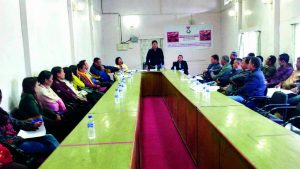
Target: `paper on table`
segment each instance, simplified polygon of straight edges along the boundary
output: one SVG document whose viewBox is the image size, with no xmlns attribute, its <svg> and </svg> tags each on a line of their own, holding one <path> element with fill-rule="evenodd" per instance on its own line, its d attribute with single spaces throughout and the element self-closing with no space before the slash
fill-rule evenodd
<svg viewBox="0 0 300 169">
<path fill-rule="evenodd" d="M 18 136 L 19 136 L 25 139 L 30 138 L 32 138 L 44 136 L 46 135 L 46 130 L 44 124 L 44 123 L 35 131 L 28 131 L 20 130 L 18 134 Z"/>
</svg>

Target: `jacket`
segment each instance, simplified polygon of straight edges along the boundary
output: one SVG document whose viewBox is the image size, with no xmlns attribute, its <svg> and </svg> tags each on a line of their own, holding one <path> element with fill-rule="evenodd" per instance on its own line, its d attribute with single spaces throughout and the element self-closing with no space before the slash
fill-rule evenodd
<svg viewBox="0 0 300 169">
<path fill-rule="evenodd" d="M 263 73 L 260 69 L 255 69 L 257 70 L 252 71 L 249 76 L 247 80 L 244 85 L 240 88 L 238 89 L 237 94 L 245 98 L 245 99 L 249 97 L 256 96 L 264 96 L 265 94 L 266 87 L 265 80 Z"/>
<path fill-rule="evenodd" d="M 188 74 L 188 67 L 187 62 L 183 60 L 182 62 L 181 60 L 180 67 L 179 66 L 179 61 L 173 62 L 173 66 L 170 68 L 173 70 L 175 66 L 176 70 L 183 70 L 185 74 L 189 75 Z"/>
</svg>

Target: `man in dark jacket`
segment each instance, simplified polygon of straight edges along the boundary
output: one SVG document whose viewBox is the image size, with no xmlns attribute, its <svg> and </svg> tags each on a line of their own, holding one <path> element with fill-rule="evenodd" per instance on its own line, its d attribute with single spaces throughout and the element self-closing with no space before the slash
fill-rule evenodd
<svg viewBox="0 0 300 169">
<path fill-rule="evenodd" d="M 113 82 L 110 77 L 106 71 L 108 70 L 112 73 L 118 71 L 119 69 L 113 66 L 107 66 L 103 65 L 101 59 L 97 57 L 95 58 L 94 58 L 92 66 L 90 68 L 90 72 L 94 79 L 95 77 L 96 81 L 93 81 L 94 83 L 102 86 L 103 87 L 110 87 L 113 83 Z"/>
<path fill-rule="evenodd" d="M 246 98 L 253 96 L 264 96 L 266 87 L 265 80 L 263 73 L 260 68 L 261 67 L 261 63 L 260 59 L 256 57 L 252 57 L 249 64 L 249 67 L 248 67 L 251 72 L 251 73 L 248 78 L 244 85 L 240 88 L 239 88 L 237 92 L 237 96 L 228 96 L 238 102 L 243 103 Z"/>
<path fill-rule="evenodd" d="M 186 61 L 182 59 L 184 58 L 182 57 L 184 56 L 180 55 L 179 54 L 178 59 L 176 62 L 173 62 L 173 65 L 171 69 L 173 70 L 175 68 L 177 70 L 183 70 L 185 74 L 189 75 L 188 74 L 188 66 Z"/>
<path fill-rule="evenodd" d="M 230 78 L 240 73 L 242 70 L 241 63 L 242 65 L 242 59 L 238 58 L 237 57 L 234 61 L 233 65 L 231 66 L 233 67 L 231 72 L 228 78 L 227 76 L 223 77 L 222 77 L 217 80 L 217 84 L 222 87 L 227 86 L 229 84 L 230 80 Z"/>
<path fill-rule="evenodd" d="M 220 78 L 229 78 L 232 68 L 232 67 L 229 63 L 229 57 L 227 55 L 223 55 L 221 61 L 222 67 L 219 73 L 217 74 L 216 75 L 211 72 L 211 76 L 214 81 L 219 79 Z"/>
<path fill-rule="evenodd" d="M 156 65 L 158 69 L 162 68 L 164 65 L 164 57 L 163 52 L 161 48 L 158 48 L 157 42 L 158 41 L 154 40 L 152 42 L 152 48 L 148 50 L 148 52 L 146 58 L 146 65 L 148 66 L 148 70 L 149 70 L 155 67 Z"/>
</svg>

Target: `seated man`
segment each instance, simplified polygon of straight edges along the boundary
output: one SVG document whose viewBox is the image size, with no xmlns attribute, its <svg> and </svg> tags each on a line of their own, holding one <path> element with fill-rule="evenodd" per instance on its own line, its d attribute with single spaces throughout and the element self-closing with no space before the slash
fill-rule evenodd
<svg viewBox="0 0 300 169">
<path fill-rule="evenodd" d="M 229 81 L 230 83 L 226 88 L 225 94 L 229 96 L 234 95 L 236 95 L 236 90 L 237 92 L 238 88 L 242 87 L 245 83 L 250 73 L 249 69 L 248 71 L 248 66 L 250 61 L 252 57 L 248 57 L 250 56 L 243 58 L 242 61 L 241 65 L 242 71 L 235 75 L 231 77 L 230 77 Z"/>
<path fill-rule="evenodd" d="M 237 57 L 237 53 L 236 52 L 232 52 L 230 55 L 230 63 L 232 66 L 233 67 L 234 62 Z"/>
<path fill-rule="evenodd" d="M 179 54 L 178 59 L 176 62 L 173 62 L 173 65 L 171 69 L 174 70 L 172 69 L 176 68 L 176 70 L 183 70 L 186 75 L 188 75 L 188 66 L 186 61 L 182 59 L 184 58 L 182 57 L 184 56 L 180 55 Z"/>
<path fill-rule="evenodd" d="M 213 74 L 217 74 L 221 69 L 222 68 L 219 62 L 219 56 L 215 54 L 216 55 L 212 55 L 211 58 L 211 65 L 210 63 L 208 67 L 203 73 L 203 79 L 206 81 L 210 81 L 212 80 L 211 76 L 211 72 L 213 72 Z"/>
<path fill-rule="evenodd" d="M 276 57 L 272 55 L 270 55 L 265 62 L 265 65 L 263 67 L 263 72 L 265 76 L 266 79 L 268 79 L 273 76 L 276 72 L 276 68 L 275 64 L 276 60 Z"/>
<path fill-rule="evenodd" d="M 101 59 L 96 57 L 97 58 L 94 58 L 92 66 L 90 68 L 90 72 L 95 79 L 99 80 L 99 82 L 94 81 L 94 83 L 98 84 L 104 87 L 110 87 L 113 83 L 113 82 L 110 77 L 107 73 L 106 70 L 108 70 L 112 73 L 119 70 L 120 69 L 112 66 L 108 66 L 102 65 Z"/>
<path fill-rule="evenodd" d="M 234 61 L 233 66 L 232 64 L 233 68 L 229 76 L 230 77 L 222 77 L 220 78 L 216 81 L 219 86 L 223 87 L 228 85 L 230 81 L 230 78 L 238 74 L 242 71 L 241 62 L 242 64 L 242 59 L 238 58 L 237 57 Z"/>
<path fill-rule="evenodd" d="M 281 82 L 284 81 L 290 77 L 293 71 L 293 68 L 291 64 L 289 64 L 289 55 L 284 53 L 284 54 L 279 55 L 279 59 L 278 57 L 280 67 L 278 68 L 276 72 L 271 78 L 267 79 L 267 86 L 269 87 L 273 87 L 277 85 Z"/>
<path fill-rule="evenodd" d="M 211 76 L 214 81 L 215 81 L 220 78 L 229 78 L 229 76 L 231 72 L 232 68 L 230 64 L 229 63 L 229 57 L 227 55 L 223 55 L 225 56 L 222 56 L 221 62 L 222 68 L 219 73 L 215 75 L 213 72 L 211 72 Z"/>
<path fill-rule="evenodd" d="M 260 67 L 261 67 L 261 63 L 260 59 L 256 57 L 252 57 L 251 59 L 248 67 L 251 72 L 251 73 L 248 78 L 244 85 L 240 88 L 239 88 L 237 92 L 237 96 L 228 96 L 238 102 L 243 103 L 246 98 L 253 96 L 263 96 L 265 93 L 266 86 L 265 81 L 265 79 Z"/>
<path fill-rule="evenodd" d="M 298 57 L 297 60 L 296 66 L 296 70 L 294 70 L 291 76 L 286 80 L 280 84 L 282 88 L 286 89 L 288 90 L 293 88 L 296 87 L 299 79 L 300 73 L 300 57 Z"/>
</svg>

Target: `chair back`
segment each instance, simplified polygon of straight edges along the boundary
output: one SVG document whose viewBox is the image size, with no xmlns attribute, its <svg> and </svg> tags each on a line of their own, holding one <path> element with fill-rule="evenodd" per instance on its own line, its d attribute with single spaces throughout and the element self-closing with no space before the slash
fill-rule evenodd
<svg viewBox="0 0 300 169">
<path fill-rule="evenodd" d="M 282 92 L 278 91 L 276 91 L 272 96 L 270 99 L 269 104 L 286 104 L 288 100 L 288 96 Z"/>
</svg>

